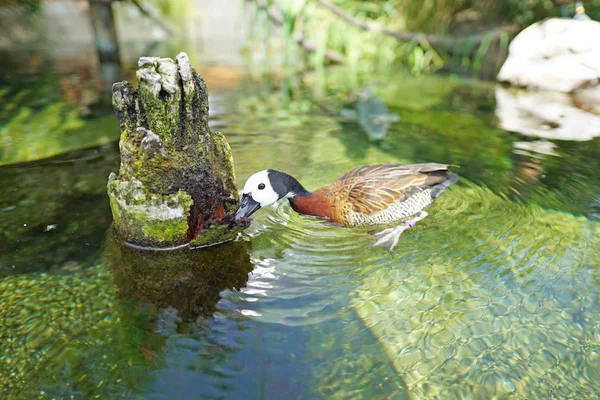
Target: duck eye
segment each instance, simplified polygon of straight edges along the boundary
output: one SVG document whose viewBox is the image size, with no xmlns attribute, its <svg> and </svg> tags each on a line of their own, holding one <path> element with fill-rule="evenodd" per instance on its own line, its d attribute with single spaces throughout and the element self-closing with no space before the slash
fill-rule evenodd
<svg viewBox="0 0 600 400">
<path fill-rule="evenodd" d="M 258 189 L 261 190 L 263 190 L 265 188 L 265 184 L 262 183 L 258 185 Z"/>
</svg>

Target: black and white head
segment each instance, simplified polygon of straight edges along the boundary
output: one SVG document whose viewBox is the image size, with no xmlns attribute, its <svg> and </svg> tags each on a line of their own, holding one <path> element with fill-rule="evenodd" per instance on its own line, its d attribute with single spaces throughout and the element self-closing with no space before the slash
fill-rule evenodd
<svg viewBox="0 0 600 400">
<path fill-rule="evenodd" d="M 280 199 L 284 197 L 291 199 L 297 195 L 304 195 L 309 194 L 296 179 L 289 175 L 281 172 L 269 169 L 258 172 L 254 174 L 247 180 L 243 190 L 240 206 L 236 212 L 235 218 L 248 217 L 262 207 L 265 207 L 276 202 Z"/>
</svg>

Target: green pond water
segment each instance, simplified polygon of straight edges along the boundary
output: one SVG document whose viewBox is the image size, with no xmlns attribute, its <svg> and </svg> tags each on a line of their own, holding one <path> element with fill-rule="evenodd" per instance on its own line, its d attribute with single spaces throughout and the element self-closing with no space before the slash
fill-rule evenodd
<svg viewBox="0 0 600 400">
<path fill-rule="evenodd" d="M 159 255 L 125 250 L 111 236 L 106 183 L 109 172 L 118 170 L 117 123 L 110 112 L 83 116 L 55 95 L 51 80 L 37 84 L 0 86 L 0 345 L 0 398 L 256 399 L 563 398 L 597 398 L 600 388 L 600 139 L 577 142 L 537 139 L 502 130 L 495 114 L 495 86 L 445 77 L 378 76 L 377 94 L 399 118 L 381 141 L 371 141 L 359 122 L 340 117 L 340 110 L 355 106 L 351 97 L 374 79 L 344 71 L 332 71 L 283 79 L 255 79 L 234 87 L 210 87 L 212 127 L 225 133 L 234 153 L 238 187 L 255 171 L 271 167 L 293 174 L 310 190 L 326 184 L 355 166 L 376 163 L 442 162 L 456 164 L 460 180 L 430 207 L 428 217 L 402 234 L 393 258 L 385 249 L 369 247 L 375 242 L 368 232 L 324 225 L 319 220 L 294 214 L 286 202 L 259 211 L 241 241 L 229 245 L 231 267 L 211 268 L 215 249 L 181 256 L 188 262 L 163 264 Z M 540 145 L 553 151 L 536 151 Z"/>
</svg>

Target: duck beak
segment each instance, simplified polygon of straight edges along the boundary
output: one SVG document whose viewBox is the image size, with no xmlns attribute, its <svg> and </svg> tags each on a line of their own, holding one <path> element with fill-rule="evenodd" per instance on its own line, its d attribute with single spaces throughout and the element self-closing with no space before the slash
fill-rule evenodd
<svg viewBox="0 0 600 400">
<path fill-rule="evenodd" d="M 250 194 L 243 194 L 240 206 L 236 212 L 234 218 L 236 219 L 248 217 L 258 210 L 261 207 L 259 203 L 254 200 Z"/>
</svg>

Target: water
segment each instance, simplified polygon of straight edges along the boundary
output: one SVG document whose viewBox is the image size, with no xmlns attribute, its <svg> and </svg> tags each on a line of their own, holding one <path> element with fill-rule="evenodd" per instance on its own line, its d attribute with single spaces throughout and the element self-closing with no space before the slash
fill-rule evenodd
<svg viewBox="0 0 600 400">
<path fill-rule="evenodd" d="M 600 222 L 599 141 L 541 140 L 500 129 L 493 86 L 444 77 L 378 76 L 376 89 L 390 111 L 401 115 L 381 141 L 371 141 L 358 122 L 339 118 L 339 110 L 353 106 L 352 95 L 373 78 L 341 71 L 283 79 L 265 78 L 227 87 L 211 87 L 212 126 L 224 132 L 232 146 L 239 186 L 258 169 L 273 168 L 289 172 L 311 190 L 333 180 L 355 166 L 383 162 L 405 163 L 435 161 L 456 164 L 461 180 L 441 196 L 418 226 L 403 233 L 393 258 L 382 248 L 371 248 L 373 239 L 366 231 L 327 226 L 318 220 L 294 214 L 286 202 L 258 211 L 243 240 L 230 248 L 239 255 L 230 271 L 213 271 L 200 260 L 189 268 L 179 265 L 166 267 L 147 254 L 133 254 L 134 263 L 121 266 L 109 230 L 111 218 L 105 191 L 107 175 L 119 167 L 115 140 L 119 134 L 110 113 L 76 119 L 27 119 L 35 132 L 11 136 L 8 130 L 16 112 L 3 114 L 0 130 L 2 148 L 13 150 L 1 153 L 0 191 L 0 297 L 2 398 L 190 398 L 343 398 L 595 398 L 600 389 L 600 275 Z M 150 275 L 163 273 L 165 286 L 142 287 Z M 40 113 L 59 101 L 51 98 L 50 104 L 17 104 Z M 52 154 L 23 152 L 26 148 L 50 149 Z M 45 139 L 59 147 L 43 145 Z"/>
</svg>

